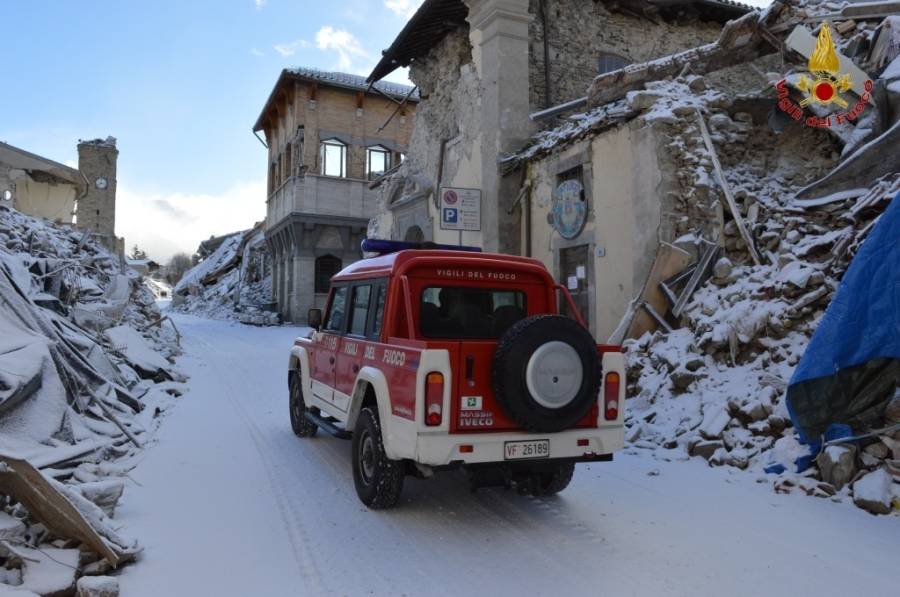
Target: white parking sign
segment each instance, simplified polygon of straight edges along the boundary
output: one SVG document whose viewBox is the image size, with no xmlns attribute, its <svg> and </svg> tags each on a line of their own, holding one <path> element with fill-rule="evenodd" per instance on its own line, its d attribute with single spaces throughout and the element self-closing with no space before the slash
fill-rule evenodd
<svg viewBox="0 0 900 597">
<path fill-rule="evenodd" d="M 481 189 L 473 189 L 445 187 L 440 190 L 440 228 L 444 230 L 480 231 L 481 227 L 480 217 L 481 213 Z"/>
</svg>

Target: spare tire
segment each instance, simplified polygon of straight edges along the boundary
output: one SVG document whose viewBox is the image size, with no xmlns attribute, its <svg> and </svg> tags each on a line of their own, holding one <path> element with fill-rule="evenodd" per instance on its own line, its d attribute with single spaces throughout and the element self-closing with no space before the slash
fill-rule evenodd
<svg viewBox="0 0 900 597">
<path fill-rule="evenodd" d="M 494 357 L 492 375 L 494 393 L 501 408 L 516 423 L 529 431 L 542 432 L 555 432 L 571 428 L 588 413 L 598 398 L 601 378 L 601 370 L 596 345 L 590 333 L 575 320 L 557 315 L 535 315 L 517 322 L 500 338 Z"/>
</svg>

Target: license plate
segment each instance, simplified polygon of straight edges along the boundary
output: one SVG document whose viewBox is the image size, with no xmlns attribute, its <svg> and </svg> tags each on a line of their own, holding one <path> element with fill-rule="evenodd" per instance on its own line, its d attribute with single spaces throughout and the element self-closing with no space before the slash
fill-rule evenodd
<svg viewBox="0 0 900 597">
<path fill-rule="evenodd" d="M 550 453 L 549 444 L 549 440 L 532 440 L 528 441 L 523 441 L 505 442 L 504 449 L 505 460 L 549 458 Z"/>
</svg>

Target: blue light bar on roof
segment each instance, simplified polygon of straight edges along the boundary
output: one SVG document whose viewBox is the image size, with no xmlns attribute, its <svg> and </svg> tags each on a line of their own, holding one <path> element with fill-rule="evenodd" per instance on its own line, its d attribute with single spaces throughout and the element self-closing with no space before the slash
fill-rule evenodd
<svg viewBox="0 0 900 597">
<path fill-rule="evenodd" d="M 364 253 L 376 253 L 380 255 L 388 254 L 406 250 L 446 250 L 470 252 L 480 252 L 483 250 L 479 247 L 455 245 L 446 245 L 429 242 L 418 242 L 398 241 L 383 239 L 367 239 L 362 240 L 361 249 Z"/>
</svg>

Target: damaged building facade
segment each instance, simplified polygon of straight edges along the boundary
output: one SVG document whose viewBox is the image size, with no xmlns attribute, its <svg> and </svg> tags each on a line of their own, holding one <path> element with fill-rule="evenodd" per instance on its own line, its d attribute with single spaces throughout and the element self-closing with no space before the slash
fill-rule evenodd
<svg viewBox="0 0 900 597">
<path fill-rule="evenodd" d="M 43 218 L 55 223 L 73 226 L 88 233 L 109 250 L 124 256 L 124 240 L 115 236 L 116 174 L 118 152 L 115 138 L 108 138 L 78 142 L 78 169 L 73 168 L 5 143 L 0 143 L 0 205 L 7 205 L 27 215 Z"/>
<path fill-rule="evenodd" d="M 628 365 L 626 443 L 671 458 L 701 457 L 712 465 L 771 474 L 774 491 L 824 497 L 851 496 L 855 505 L 877 515 L 895 511 L 900 469 L 900 382 L 895 348 L 891 350 L 896 280 L 885 242 L 895 248 L 900 180 L 900 4 L 894 0 L 853 4 L 798 0 L 738 14 L 705 38 L 700 25 L 688 45 L 598 74 L 556 97 L 553 83 L 547 108 L 534 81 L 546 75 L 534 64 L 527 76 L 503 80 L 527 54 L 509 60 L 500 50 L 525 46 L 527 28 L 554 12 L 514 15 L 528 3 L 466 2 L 451 28 L 450 2 L 425 2 L 371 77 L 407 63 L 423 95 L 407 165 L 385 184 L 384 203 L 369 229 L 378 236 L 404 237 L 402 214 L 418 201 L 437 241 L 454 245 L 461 238 L 440 228 L 438 199 L 446 186 L 482 190 L 482 231 L 463 233 L 463 243 L 538 258 L 566 285 L 597 340 L 622 345 Z M 508 83 L 520 92 L 499 106 L 494 101 Z M 510 149 L 504 143 L 531 126 L 531 138 Z M 645 23 L 644 42 L 652 44 L 654 25 Z M 539 106 L 528 115 L 521 106 L 525 97 Z M 492 168 L 499 169 L 500 186 L 491 187 Z M 821 370 L 798 376 L 811 361 Z M 489 5 L 497 8 L 490 18 L 478 20 Z M 812 351 L 817 340 L 833 352 Z M 490 71 L 502 55 L 505 68 Z M 456 83 L 468 92 L 447 93 Z M 848 308 L 848 295 L 860 299 Z"/>
<path fill-rule="evenodd" d="M 766 74 L 783 69 L 784 58 L 750 26 L 761 13 L 728 1 L 676 2 L 455 2 L 426 1 L 389 48 L 369 79 L 374 80 L 407 63 L 422 96 L 407 162 L 397 174 L 385 181 L 378 214 L 370 226 L 370 236 L 412 240 L 409 230 L 424 230 L 424 240 L 482 246 L 485 250 L 532 256 L 541 260 L 570 291 L 582 316 L 596 337 L 618 341 L 656 327 L 668 308 L 664 297 L 652 287 L 644 297 L 649 278 L 673 275 L 697 260 L 712 246 L 724 245 L 723 227 L 736 225 L 718 192 L 709 157 L 700 162 L 689 150 L 705 151 L 697 125 L 699 109 L 714 140 L 729 139 L 772 143 L 773 153 L 756 165 L 756 177 L 771 168 L 792 178 L 818 176 L 834 165 L 841 149 L 833 134 L 802 128 L 778 139 L 768 124 L 776 102 Z M 481 193 L 480 229 L 458 232 L 442 223 L 442 189 L 475 189 Z M 628 84 L 629 73 L 648 74 L 637 84 Z M 656 80 L 678 78 L 678 83 L 666 86 Z M 741 199 L 755 190 L 740 188 Z M 673 96 L 696 98 L 678 103 Z M 651 314 L 644 304 L 663 312 Z M 668 252 L 682 238 L 678 251 Z M 611 88 L 621 93 L 606 98 Z M 809 156 L 825 154 L 824 161 Z"/>
<path fill-rule="evenodd" d="M 72 224 L 77 200 L 87 193 L 87 180 L 79 170 L 5 143 L 0 143 L 0 205 L 6 205 L 31 216 L 43 218 L 56 223 Z"/>
<path fill-rule="evenodd" d="M 770 29 L 784 32 L 786 58 L 802 64 L 816 48 L 815 38 L 798 21 L 827 8 L 814 2 L 806 11 L 794 13 L 781 6 L 764 13 L 750 13 L 726 25 L 716 42 L 616 73 L 600 74 L 590 86 L 587 110 L 536 136 L 535 142 L 502 164 L 524 179 L 520 196 L 521 252 L 542 260 L 566 284 L 595 336 L 617 342 L 678 322 L 694 289 L 711 274 L 719 257 L 746 250 L 755 265 L 785 260 L 772 252 L 780 246 L 775 214 L 790 197 L 811 197 L 870 185 L 877 177 L 860 169 L 841 183 L 830 182 L 842 156 L 851 156 L 866 138 L 886 129 L 875 109 L 865 112 L 860 125 L 814 126 L 789 118 L 778 106 L 780 99 L 771 81 L 754 74 L 774 65 L 773 56 L 778 46 L 765 36 Z M 837 43 L 858 54 L 856 59 L 876 73 L 884 67 L 884 57 L 874 50 L 886 43 L 867 43 L 890 35 L 845 18 L 836 29 Z M 857 102 L 868 76 L 845 57 L 857 87 L 847 95 Z M 750 92 L 740 90 L 734 83 L 742 72 L 754 84 Z M 679 278 L 678 274 L 696 266 L 695 275 Z M 804 188 L 822 178 L 820 186 Z M 880 173 L 892 172 L 886 164 Z"/>
<path fill-rule="evenodd" d="M 345 266 L 361 258 L 360 244 L 365 235 L 369 220 L 375 213 L 377 191 L 370 189 L 370 183 L 399 165 L 406 155 L 418 98 L 412 87 L 382 82 L 372 87 L 360 76 L 312 69 L 286 69 L 281 74 L 253 129 L 264 133 L 268 150 L 268 190 L 265 235 L 272 258 L 273 297 L 285 321 L 305 321 L 308 309 L 323 306 L 332 276 Z"/>
<path fill-rule="evenodd" d="M 504 176 L 497 162 L 521 149 L 538 130 L 555 125 L 552 120 L 533 120 L 529 116 L 560 103 L 569 103 L 572 110 L 584 105 L 586 90 L 595 76 L 623 65 L 655 58 L 717 38 L 723 22 L 746 13 L 749 8 L 724 1 L 676 2 L 583 2 L 572 0 L 551 3 L 534 0 L 427 0 L 410 20 L 368 78 L 375 82 L 400 66 L 410 66 L 410 78 L 418 87 L 421 98 L 407 164 L 393 177 L 385 181 L 378 212 L 370 227 L 370 236 L 415 240 L 420 229 L 424 240 L 482 246 L 486 250 L 519 254 L 522 244 L 520 220 L 513 215 L 522 186 L 522 177 Z M 480 225 L 459 232 L 457 227 L 441 221 L 441 188 L 474 190 L 480 197 Z M 735 87 L 752 85 L 742 74 L 722 73 Z"/>
</svg>

